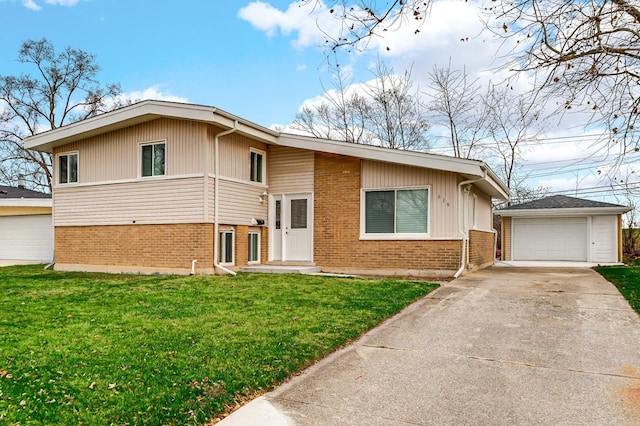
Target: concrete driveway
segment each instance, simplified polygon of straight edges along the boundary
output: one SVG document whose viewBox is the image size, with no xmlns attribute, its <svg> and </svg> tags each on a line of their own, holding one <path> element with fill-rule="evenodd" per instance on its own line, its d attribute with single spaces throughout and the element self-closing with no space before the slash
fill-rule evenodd
<svg viewBox="0 0 640 426">
<path fill-rule="evenodd" d="M 613 286 L 590 269 L 536 268 L 492 268 L 464 276 L 444 286 L 369 333 L 349 347 L 335 353 L 284 385 L 245 406 L 222 422 L 223 426 L 246 425 L 597 425 L 640 425 L 640 319 Z"/>
</svg>

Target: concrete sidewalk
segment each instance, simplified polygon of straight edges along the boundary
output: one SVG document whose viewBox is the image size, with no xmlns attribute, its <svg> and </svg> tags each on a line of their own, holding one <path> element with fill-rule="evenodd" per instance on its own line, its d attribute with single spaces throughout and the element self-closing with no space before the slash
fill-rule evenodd
<svg viewBox="0 0 640 426">
<path fill-rule="evenodd" d="M 444 286 L 375 329 L 350 346 L 333 354 L 282 386 L 245 406 L 220 423 L 224 426 L 251 425 L 624 425 L 640 425 L 640 319 L 614 287 L 590 269 L 491 268 L 464 276 Z"/>
</svg>

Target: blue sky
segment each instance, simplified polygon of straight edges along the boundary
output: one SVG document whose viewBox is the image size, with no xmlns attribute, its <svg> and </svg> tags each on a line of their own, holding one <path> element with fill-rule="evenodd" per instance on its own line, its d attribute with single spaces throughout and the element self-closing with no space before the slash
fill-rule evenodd
<svg viewBox="0 0 640 426">
<path fill-rule="evenodd" d="M 187 0 L 182 2 L 158 0 L 152 2 L 131 0 L 0 0 L 0 15 L 3 19 L 3 41 L 0 45 L 0 75 L 14 75 L 28 70 L 15 61 L 21 43 L 28 39 L 49 38 L 58 49 L 69 46 L 94 53 L 101 68 L 100 78 L 103 83 L 119 82 L 125 93 L 137 99 L 148 98 L 176 100 L 215 106 L 267 127 L 289 124 L 303 103 L 316 100 L 331 83 L 324 52 L 319 48 L 324 38 L 317 25 L 330 32 L 334 25 L 322 4 L 313 11 L 301 8 L 295 0 Z M 478 15 L 479 0 L 460 1 L 438 0 L 434 4 L 429 21 L 421 27 L 417 36 L 412 28 L 388 32 L 386 38 L 373 40 L 366 52 L 342 56 L 341 64 L 352 73 L 354 82 L 363 82 L 373 78 L 369 69 L 379 56 L 399 73 L 411 68 L 414 81 L 422 89 L 428 86 L 427 77 L 434 64 L 462 69 L 481 81 L 499 81 L 504 74 L 496 57 L 498 42 L 482 32 L 483 27 Z M 570 115 L 548 124 L 542 145 L 527 147 L 522 168 L 532 176 L 527 179 L 528 186 L 544 185 L 554 191 L 596 188 L 600 191 L 570 194 L 611 201 L 606 190 L 607 183 L 597 171 L 613 161 L 609 158 L 590 157 L 592 138 L 583 136 L 590 131 L 583 116 Z M 527 77 L 516 82 L 524 87 L 528 84 Z"/>
<path fill-rule="evenodd" d="M 0 74 L 16 74 L 25 69 L 15 62 L 21 41 L 48 37 L 58 49 L 67 46 L 82 49 L 95 54 L 102 69 L 100 77 L 103 82 L 119 82 L 125 92 L 142 92 L 151 88 L 163 96 L 175 96 L 190 102 L 216 106 L 265 126 L 290 122 L 304 99 L 317 95 L 320 90 L 318 68 L 323 65 L 324 57 L 319 50 L 297 48 L 292 45 L 290 37 L 269 37 L 238 16 L 238 10 L 249 1 L 177 1 L 159 0 L 148 2 L 125 0 L 81 0 L 71 6 L 49 4 L 42 0 L 31 0 L 42 9 L 34 10 L 18 0 L 0 0 L 0 14 L 3 18 L 3 41 L 0 45 Z M 287 7 L 288 1 L 274 1 L 273 5 Z"/>
</svg>

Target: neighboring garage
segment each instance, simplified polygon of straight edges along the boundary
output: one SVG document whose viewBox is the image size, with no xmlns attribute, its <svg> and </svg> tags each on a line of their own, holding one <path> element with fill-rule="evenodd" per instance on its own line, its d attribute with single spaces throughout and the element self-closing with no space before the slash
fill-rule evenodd
<svg viewBox="0 0 640 426">
<path fill-rule="evenodd" d="M 29 262 L 39 262 L 48 263 L 53 261 L 53 247 L 52 200 L 50 195 L 18 187 L 0 186 L 0 260 L 6 261 Z"/>
<path fill-rule="evenodd" d="M 603 263 L 617 263 L 622 260 L 621 243 L 621 216 L 631 208 L 619 205 L 565 196 L 557 195 L 497 210 L 496 214 L 502 216 L 502 260 L 521 261 L 569 261 Z"/>
</svg>

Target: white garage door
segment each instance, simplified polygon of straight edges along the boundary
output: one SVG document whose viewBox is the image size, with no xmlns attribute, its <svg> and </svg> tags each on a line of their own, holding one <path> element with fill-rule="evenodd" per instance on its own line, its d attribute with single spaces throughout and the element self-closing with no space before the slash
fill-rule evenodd
<svg viewBox="0 0 640 426">
<path fill-rule="evenodd" d="M 36 261 L 49 262 L 53 261 L 53 228 L 51 215 L 35 215 L 31 216 L 22 216 L 0 217 L 0 259 L 7 260 Z"/>
<path fill-rule="evenodd" d="M 514 218 L 513 237 L 513 260 L 548 260 L 571 261 L 588 261 L 588 246 L 587 217 L 577 217 L 575 218 Z"/>
</svg>

